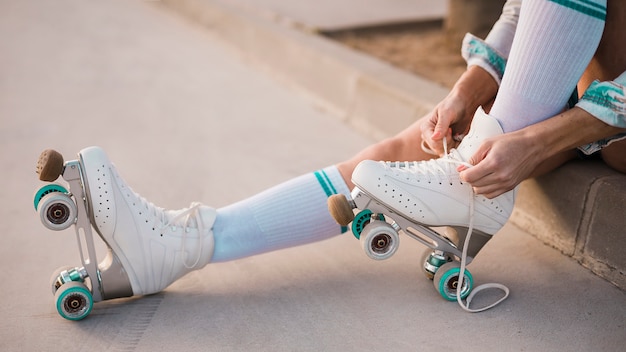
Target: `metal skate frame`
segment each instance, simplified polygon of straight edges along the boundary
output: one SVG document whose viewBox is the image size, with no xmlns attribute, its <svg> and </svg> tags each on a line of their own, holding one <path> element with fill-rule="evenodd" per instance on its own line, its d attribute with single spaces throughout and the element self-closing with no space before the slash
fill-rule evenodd
<svg viewBox="0 0 626 352">
<path fill-rule="evenodd" d="M 82 163 L 77 160 L 65 162 L 62 175 L 63 179 L 68 182 L 77 207 L 77 218 L 75 224 L 76 236 L 83 268 L 77 268 L 81 281 L 88 277 L 91 283 L 91 291 L 94 302 L 121 297 L 129 297 L 133 295 L 129 279 L 120 261 L 107 244 L 108 253 L 103 261 L 98 265 L 92 228 L 89 216 L 89 201 L 87 197 L 88 189 L 86 182 L 82 175 Z"/>
<path fill-rule="evenodd" d="M 407 235 L 433 250 L 435 254 L 444 256 L 449 255 L 453 256 L 458 261 L 460 261 L 468 229 L 463 227 L 451 226 L 457 232 L 458 238 L 458 243 L 454 243 L 451 239 L 443 236 L 426 225 L 415 222 L 398 213 L 373 197 L 366 192 L 361 190 L 356 186 L 351 193 L 352 200 L 350 200 L 352 207 L 362 210 L 369 209 L 372 213 L 372 219 L 378 218 L 378 214 L 382 214 L 389 217 L 392 222 L 391 225 L 397 232 L 401 231 Z M 492 236 L 473 228 L 472 236 L 468 245 L 467 254 L 467 263 L 469 264 L 486 243 L 490 240 Z"/>
</svg>

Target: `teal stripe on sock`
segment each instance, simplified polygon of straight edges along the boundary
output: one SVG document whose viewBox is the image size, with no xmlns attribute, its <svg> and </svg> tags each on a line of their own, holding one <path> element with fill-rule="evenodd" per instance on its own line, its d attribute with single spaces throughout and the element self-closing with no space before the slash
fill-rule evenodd
<svg viewBox="0 0 626 352">
<path fill-rule="evenodd" d="M 334 194 L 338 193 L 337 192 L 335 188 L 330 180 L 328 176 L 324 170 L 321 170 L 322 174 L 324 178 L 324 179 L 327 183 L 331 189 L 333 193 Z"/>
<path fill-rule="evenodd" d="M 571 9 L 592 17 L 605 21 L 606 17 L 606 8 L 602 6 L 587 0 L 580 0 L 576 1 L 572 0 L 548 0 Z"/>
<path fill-rule="evenodd" d="M 321 171 L 316 171 L 314 174 L 318 181 L 320 185 L 326 194 L 327 197 L 329 197 L 334 194 L 329 187 L 326 181 L 320 172 Z"/>
<path fill-rule="evenodd" d="M 606 13 L 606 7 L 599 4 L 593 1 L 587 0 L 575 0 L 573 1 L 578 1 L 585 4 L 589 5 L 590 7 L 594 7 L 601 11 Z"/>
<path fill-rule="evenodd" d="M 318 181 L 320 185 L 326 194 L 327 197 L 330 197 L 332 195 L 336 194 L 337 192 L 335 188 L 327 175 L 323 170 L 319 170 L 319 171 L 314 172 L 314 174 Z M 347 232 L 348 228 L 344 226 L 341 226 L 341 233 L 343 233 Z"/>
</svg>

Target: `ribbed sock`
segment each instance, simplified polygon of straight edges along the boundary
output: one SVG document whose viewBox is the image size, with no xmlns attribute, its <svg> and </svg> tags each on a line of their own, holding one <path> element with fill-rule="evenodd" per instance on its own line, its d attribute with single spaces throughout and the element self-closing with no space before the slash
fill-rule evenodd
<svg viewBox="0 0 626 352">
<path fill-rule="evenodd" d="M 223 262 L 280 249 L 320 241 L 337 235 L 347 230 L 338 225 L 328 212 L 327 199 L 332 194 L 342 194 L 349 195 L 349 190 L 336 167 L 332 166 L 321 170 L 295 178 L 242 201 L 217 210 L 217 217 L 213 227 L 215 246 L 212 262 Z"/>
<path fill-rule="evenodd" d="M 511 132 L 536 123 L 558 114 L 566 105 L 575 88 L 577 83 L 596 50 L 602 35 L 606 13 L 606 0 L 532 0 L 522 2 L 519 21 L 509 57 L 500 88 L 490 112 L 500 123 L 505 132 Z"/>
</svg>

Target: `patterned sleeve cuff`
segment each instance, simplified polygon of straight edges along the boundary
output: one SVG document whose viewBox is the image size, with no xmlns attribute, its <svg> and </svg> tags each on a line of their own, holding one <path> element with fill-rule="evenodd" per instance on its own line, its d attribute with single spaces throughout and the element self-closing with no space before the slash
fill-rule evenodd
<svg viewBox="0 0 626 352">
<path fill-rule="evenodd" d="M 611 126 L 622 128 L 626 128 L 626 89 L 624 84 L 617 83 L 619 80 L 601 82 L 597 80 L 592 83 L 586 91 L 576 106 L 588 112 L 598 119 Z M 619 77 L 625 77 L 626 73 Z"/>
<path fill-rule="evenodd" d="M 469 33 L 467 33 L 464 38 L 462 48 L 462 55 L 468 66 L 479 66 L 489 73 L 499 85 L 503 76 L 506 64 L 506 59 L 492 47 L 482 40 Z"/>
</svg>

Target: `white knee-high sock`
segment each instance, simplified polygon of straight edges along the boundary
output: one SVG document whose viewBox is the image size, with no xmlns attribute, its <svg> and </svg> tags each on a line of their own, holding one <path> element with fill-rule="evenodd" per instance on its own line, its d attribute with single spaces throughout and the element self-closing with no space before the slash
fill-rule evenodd
<svg viewBox="0 0 626 352">
<path fill-rule="evenodd" d="M 596 50 L 602 35 L 606 13 L 606 0 L 530 0 L 522 2 L 519 21 L 500 88 L 493 105 L 489 113 L 501 123 L 504 132 L 511 132 L 541 121 L 557 114 L 565 107 L 581 76 Z"/>
<path fill-rule="evenodd" d="M 326 239 L 347 231 L 337 224 L 328 212 L 327 199 L 332 194 L 342 194 L 349 195 L 349 190 L 336 167 L 332 166 L 312 173 L 303 175 L 269 189 L 252 197 L 217 210 L 217 217 L 213 227 L 215 246 L 212 262 L 223 262 L 280 249 L 309 243 Z"/>
</svg>

